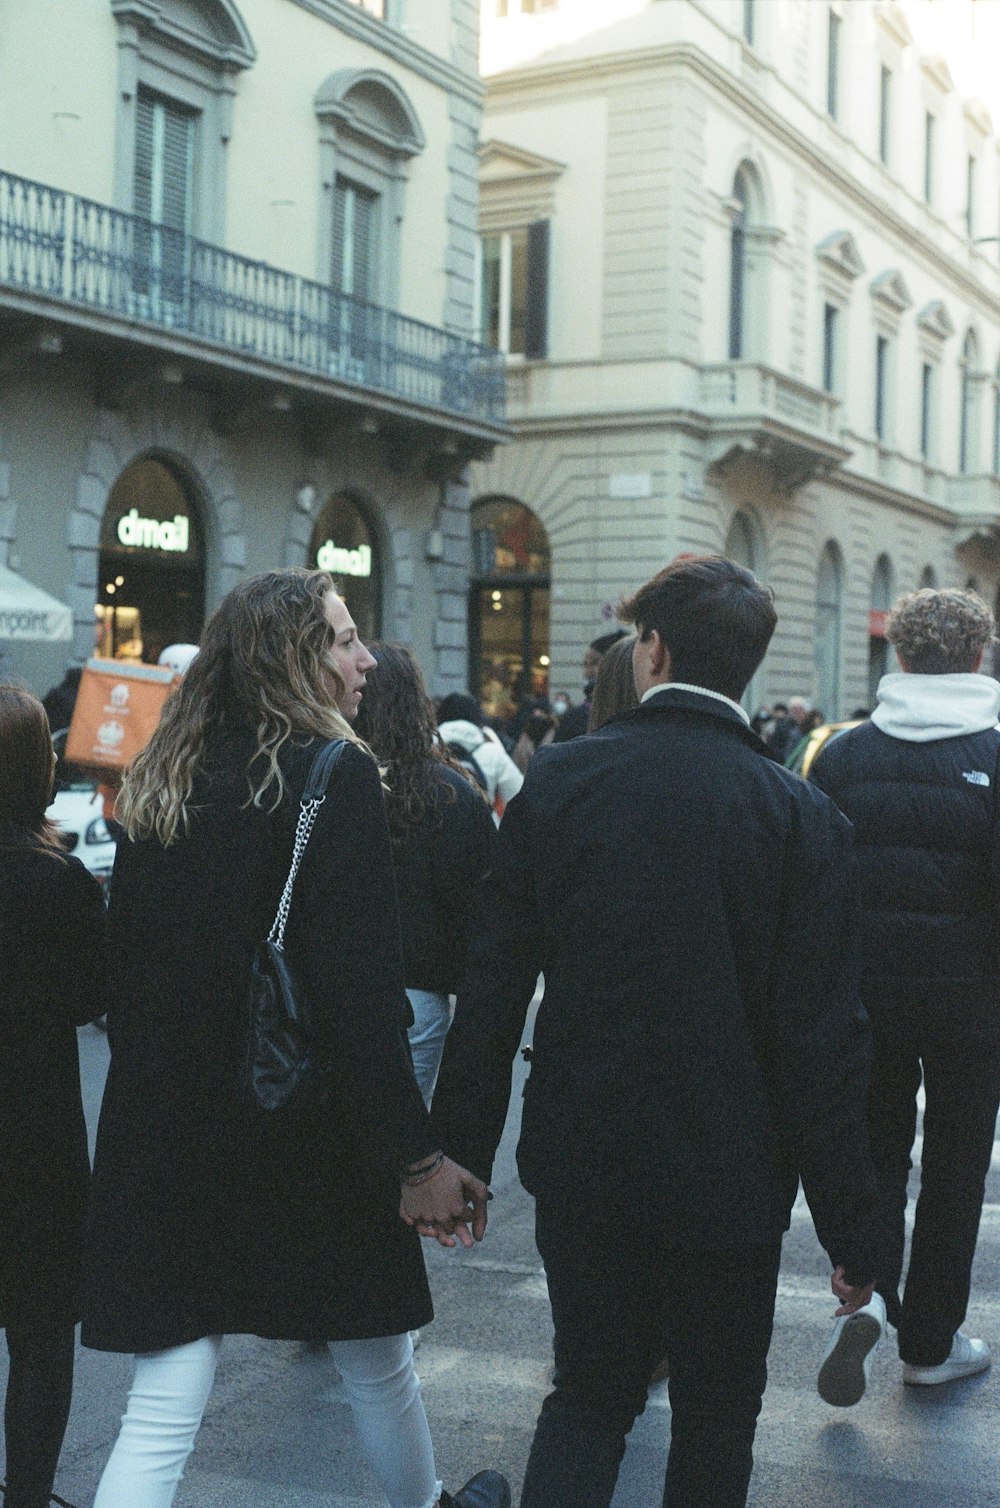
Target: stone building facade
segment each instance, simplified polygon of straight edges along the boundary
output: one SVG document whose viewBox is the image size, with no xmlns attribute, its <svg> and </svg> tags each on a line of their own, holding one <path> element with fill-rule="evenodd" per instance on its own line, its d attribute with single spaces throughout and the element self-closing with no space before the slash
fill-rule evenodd
<svg viewBox="0 0 1000 1508">
<path fill-rule="evenodd" d="M 473 0 L 9 0 L 0 20 L 0 563 L 73 609 L 73 642 L 0 641 L 0 668 L 43 688 L 93 650 L 149 660 L 170 640 L 197 638 L 204 616 L 243 574 L 283 564 L 329 563 L 365 632 L 411 642 L 436 690 L 465 685 L 469 462 L 505 438 L 503 362 L 473 340 L 479 123 L 478 9 Z"/>
<path fill-rule="evenodd" d="M 884 637 L 885 611 L 900 592 L 925 584 L 975 584 L 992 604 L 1000 577 L 1000 178 L 990 60 L 998 56 L 1000 8 L 955 0 L 668 0 L 485 0 L 482 21 L 486 99 L 481 156 L 481 329 L 507 350 L 513 444 L 472 468 L 474 542 L 481 518 L 534 519 L 536 622 L 490 633 L 493 594 L 516 589 L 520 567 L 513 547 L 479 563 L 489 589 L 472 611 L 488 624 L 473 675 L 482 683 L 518 673 L 530 648 L 535 684 L 578 694 L 583 646 L 612 624 L 617 600 L 680 551 L 725 551 L 753 567 L 775 589 L 780 625 L 751 699 L 807 694 L 831 717 L 871 703 L 875 683 L 893 659 Z"/>
</svg>

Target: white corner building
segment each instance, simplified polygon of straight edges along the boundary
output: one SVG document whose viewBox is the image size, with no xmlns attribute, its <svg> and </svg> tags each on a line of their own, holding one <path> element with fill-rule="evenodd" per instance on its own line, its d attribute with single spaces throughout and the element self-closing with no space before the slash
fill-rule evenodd
<svg viewBox="0 0 1000 1508">
<path fill-rule="evenodd" d="M 487 87 L 480 156 L 480 333 L 507 353 L 509 409 L 517 440 L 473 467 L 472 681 L 488 698 L 509 695 L 531 659 L 532 686 L 579 695 L 580 661 L 587 641 L 614 626 L 614 604 L 679 552 L 722 551 L 750 566 L 775 589 L 780 625 L 749 700 L 805 694 L 831 719 L 868 705 L 890 658 L 884 615 L 897 594 L 926 584 L 975 586 L 993 605 L 1000 576 L 1000 160 L 998 156 L 1000 7 L 996 0 L 482 0 L 482 68 Z"/>
</svg>

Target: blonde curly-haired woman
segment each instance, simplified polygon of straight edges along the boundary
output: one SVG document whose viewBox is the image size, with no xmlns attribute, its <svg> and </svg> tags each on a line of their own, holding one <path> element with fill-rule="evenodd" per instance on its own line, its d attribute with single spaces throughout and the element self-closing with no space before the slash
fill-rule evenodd
<svg viewBox="0 0 1000 1508">
<path fill-rule="evenodd" d="M 137 1353 L 136 1374 L 120 1435 L 98 1489 L 95 1508 L 165 1508 L 172 1502 L 210 1391 L 222 1336 L 240 1332 L 281 1339 L 328 1340 L 353 1411 L 361 1444 L 391 1508 L 507 1508 L 510 1490 L 496 1473 L 480 1473 L 453 1500 L 438 1481 L 408 1333 L 433 1317 L 417 1233 L 468 1245 L 485 1231 L 485 1185 L 438 1154 L 412 1070 L 390 846 L 379 769 L 351 728 L 373 660 L 325 572 L 286 570 L 255 577 L 231 591 L 207 626 L 198 657 L 167 706 L 157 733 L 127 775 L 118 811 L 127 836 L 118 850 L 109 917 L 111 1066 L 99 1130 L 84 1305 L 83 1343 L 96 1349 Z M 316 1013 L 315 1031 L 335 1067 L 333 1093 L 322 1102 L 265 1114 L 245 1106 L 239 1090 L 252 955 L 271 924 L 289 867 L 300 797 L 317 750 L 337 737 L 346 740 L 298 873 L 285 950 Z"/>
</svg>

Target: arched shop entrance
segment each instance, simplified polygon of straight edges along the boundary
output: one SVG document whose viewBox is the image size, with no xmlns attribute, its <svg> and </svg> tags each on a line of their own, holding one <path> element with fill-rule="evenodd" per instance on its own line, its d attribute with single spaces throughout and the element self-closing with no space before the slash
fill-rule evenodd
<svg viewBox="0 0 1000 1508">
<path fill-rule="evenodd" d="M 348 494 L 340 493 L 330 497 L 318 513 L 311 539 L 309 557 L 310 564 L 330 573 L 339 595 L 343 598 L 364 643 L 377 638 L 381 635 L 381 565 L 376 540 L 357 504 Z"/>
<path fill-rule="evenodd" d="M 205 599 L 205 563 L 203 534 L 194 499 L 174 469 L 158 459 L 146 456 L 129 464 L 112 487 L 101 527 L 95 652 L 104 657 L 156 663 L 161 651 L 170 643 L 198 643 L 204 619 Z"/>
<path fill-rule="evenodd" d="M 470 690 L 479 697 L 488 717 L 508 717 L 527 698 L 549 693 L 550 552 L 547 534 L 538 517 L 523 504 L 509 499 L 486 499 L 474 505 L 471 513 L 473 573 L 469 610 Z"/>
</svg>

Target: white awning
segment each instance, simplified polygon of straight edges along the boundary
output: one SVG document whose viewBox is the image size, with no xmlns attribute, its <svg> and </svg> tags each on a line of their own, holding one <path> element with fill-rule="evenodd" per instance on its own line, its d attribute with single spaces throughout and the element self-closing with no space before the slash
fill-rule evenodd
<svg viewBox="0 0 1000 1508">
<path fill-rule="evenodd" d="M 73 632 L 72 612 L 69 607 L 31 583 L 6 566 L 0 565 L 0 641 L 11 640 L 50 642 L 71 640 Z"/>
</svg>

